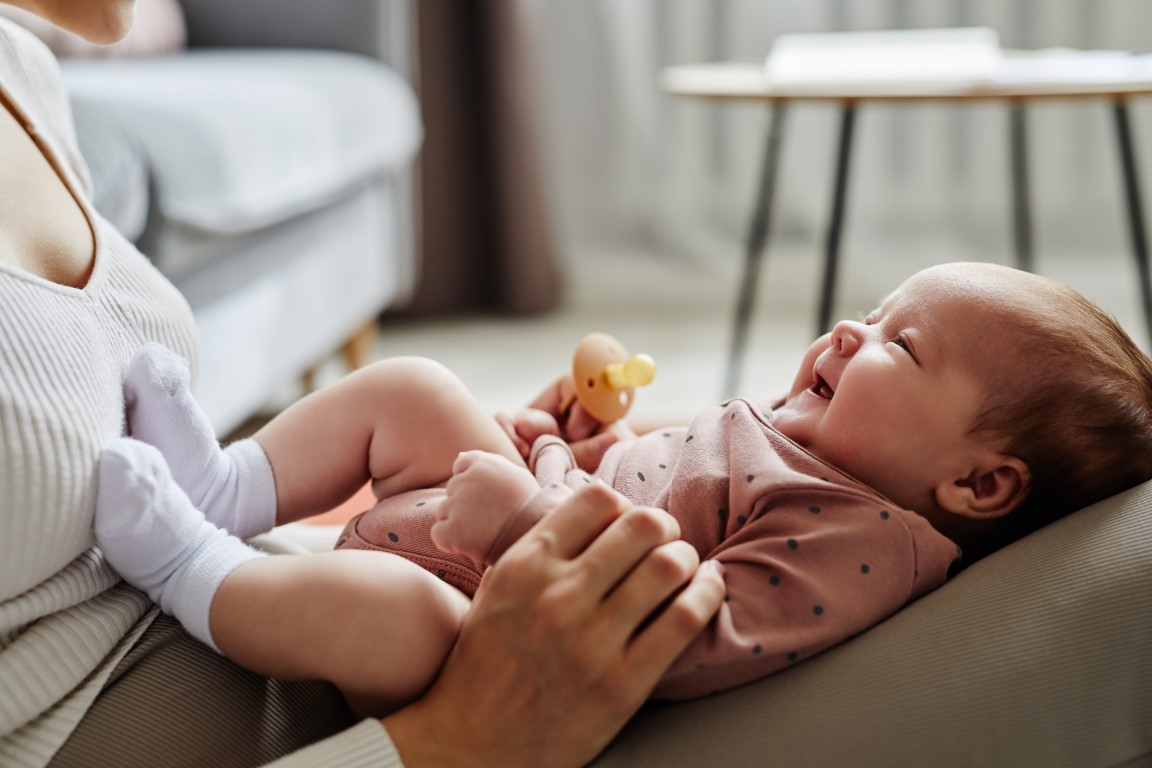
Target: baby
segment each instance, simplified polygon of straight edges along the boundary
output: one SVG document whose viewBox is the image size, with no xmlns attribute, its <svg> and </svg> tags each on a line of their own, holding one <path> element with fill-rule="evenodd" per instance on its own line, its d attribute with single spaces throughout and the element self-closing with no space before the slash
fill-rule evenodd
<svg viewBox="0 0 1152 768">
<path fill-rule="evenodd" d="M 474 590 L 483 567 L 572 490 L 603 480 L 636 504 L 664 507 L 679 521 L 683 540 L 722 572 L 728 595 L 718 615 L 668 672 L 654 694 L 668 699 L 698 696 L 761 677 L 856 635 L 942 583 L 961 557 L 968 563 L 1057 518 L 1152 477 L 1152 363 L 1111 319 L 1076 292 L 1044 278 L 988 264 L 949 264 L 924 270 L 908 279 L 862 322 L 843 321 L 809 347 L 788 395 L 777 404 L 741 398 L 701 413 L 687 428 L 658 430 L 612 447 L 593 477 L 578 469 L 565 442 L 549 434 L 534 440 L 527 464 L 517 447 L 533 420 L 529 415 L 502 431 L 447 371 L 425 360 L 389 359 L 300 401 L 251 439 L 221 451 L 189 393 L 186 370 L 177 358 L 154 349 L 131 365 L 125 385 L 133 437 L 111 444 L 102 458 L 96 526 L 98 540 L 115 568 L 207 643 L 260 673 L 287 678 L 320 677 L 339 685 L 355 708 L 378 713 L 416 696 L 433 678 L 467 607 L 461 589 Z M 304 557 L 263 557 L 236 539 L 323 509 L 342 500 L 370 477 L 381 505 L 348 526 L 338 551 Z M 426 590 L 424 616 L 390 614 L 389 591 Z M 376 671 L 369 661 L 381 653 L 393 660 Z"/>
</svg>

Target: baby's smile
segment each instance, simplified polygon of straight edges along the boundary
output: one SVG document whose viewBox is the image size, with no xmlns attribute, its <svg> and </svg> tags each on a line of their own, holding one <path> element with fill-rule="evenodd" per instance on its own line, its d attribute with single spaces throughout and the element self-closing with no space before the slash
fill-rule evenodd
<svg viewBox="0 0 1152 768">
<path fill-rule="evenodd" d="M 829 370 L 831 363 L 829 358 L 835 352 L 830 346 L 822 352 L 816 359 L 812 367 L 812 373 L 813 383 L 810 388 L 811 392 L 822 399 L 831 400 L 834 396 L 839 376 L 834 370 Z"/>
<path fill-rule="evenodd" d="M 811 389 L 812 392 L 818 396 L 825 399 L 833 399 L 834 391 L 830 385 L 818 374 L 816 374 L 816 380 Z"/>
</svg>

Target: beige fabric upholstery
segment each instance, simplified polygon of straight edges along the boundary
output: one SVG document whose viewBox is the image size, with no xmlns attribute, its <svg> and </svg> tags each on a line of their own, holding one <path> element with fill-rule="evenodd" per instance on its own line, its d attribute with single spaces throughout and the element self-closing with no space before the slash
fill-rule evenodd
<svg viewBox="0 0 1152 768">
<path fill-rule="evenodd" d="M 593 765 L 601 768 L 633 766 L 915 766 L 1152 766 L 1152 483 L 1148 483 L 1077 513 L 980 562 L 944 586 L 868 632 L 796 668 L 721 695 L 677 705 L 649 705 Z"/>
</svg>

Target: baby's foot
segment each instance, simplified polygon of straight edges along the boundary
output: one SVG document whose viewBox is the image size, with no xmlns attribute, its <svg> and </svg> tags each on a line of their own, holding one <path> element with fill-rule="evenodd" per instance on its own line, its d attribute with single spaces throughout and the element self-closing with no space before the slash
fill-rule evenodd
<svg viewBox="0 0 1152 768">
<path fill-rule="evenodd" d="M 209 629 L 209 611 L 213 597 L 221 582 L 234 568 L 261 554 L 206 520 L 175 483 L 159 450 L 133 439 L 121 438 L 107 445 L 101 455 L 94 530 L 98 544 L 113 567 L 129 583 L 142 590 L 167 613 L 175 616 L 193 635 L 215 648 Z"/>
<path fill-rule="evenodd" d="M 139 350 L 129 365 L 124 384 L 124 390 L 131 436 L 157 447 L 165 459 L 176 483 L 208 520 L 243 538 L 270 530 L 275 524 L 276 500 L 272 471 L 262 448 L 253 440 L 241 440 L 222 450 L 209 421 L 190 391 L 190 369 L 183 358 L 159 344 L 147 343 Z"/>
</svg>

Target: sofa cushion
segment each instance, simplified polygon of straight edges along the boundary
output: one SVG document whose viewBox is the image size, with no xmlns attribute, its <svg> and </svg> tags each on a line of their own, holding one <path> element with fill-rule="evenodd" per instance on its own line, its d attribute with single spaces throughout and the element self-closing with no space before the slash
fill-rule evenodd
<svg viewBox="0 0 1152 768">
<path fill-rule="evenodd" d="M 146 153 L 133 134 L 123 126 L 117 118 L 101 105 L 84 99 L 73 99 L 71 104 L 79 149 L 87 164 L 92 181 L 92 202 L 95 208 L 129 240 L 135 243 L 139 240 L 147 225 L 150 207 L 150 170 Z"/>
<path fill-rule="evenodd" d="M 418 107 L 409 85 L 388 68 L 366 57 L 333 51 L 243 50 L 207 50 L 142 62 L 127 60 L 64 61 L 65 76 L 75 99 L 104 103 L 145 148 L 155 177 L 158 213 L 169 221 L 219 234 L 235 234 L 268 226 L 324 205 L 372 177 L 409 164 L 422 138 Z"/>
</svg>

